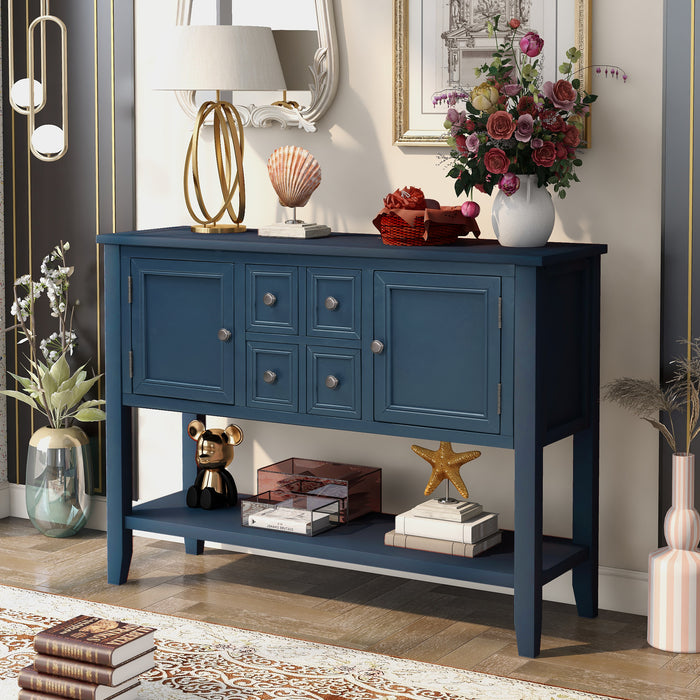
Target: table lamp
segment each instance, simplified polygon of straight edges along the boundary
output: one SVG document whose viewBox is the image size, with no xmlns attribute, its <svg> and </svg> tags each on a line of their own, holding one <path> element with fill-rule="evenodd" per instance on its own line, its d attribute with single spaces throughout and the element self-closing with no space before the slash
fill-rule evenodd
<svg viewBox="0 0 700 700">
<path fill-rule="evenodd" d="M 244 133 L 240 115 L 232 104 L 220 99 L 220 90 L 282 90 L 287 89 L 270 27 L 215 25 L 174 26 L 164 38 L 162 60 L 157 79 L 157 88 L 168 90 L 201 90 L 216 91 L 216 99 L 204 102 L 199 109 L 186 155 L 184 171 L 184 194 L 188 211 L 198 225 L 192 226 L 192 231 L 200 233 L 244 232 L 246 228 L 242 223 L 245 211 L 245 184 L 243 166 Z M 199 147 L 202 128 L 210 114 L 213 118 L 213 138 L 219 183 L 223 200 L 218 209 L 212 214 L 208 208 L 202 191 L 199 167 Z M 222 223 L 221 219 L 227 212 L 233 223 Z M 238 191 L 238 208 L 234 208 L 233 199 Z M 192 190 L 199 210 L 193 207 Z"/>
</svg>

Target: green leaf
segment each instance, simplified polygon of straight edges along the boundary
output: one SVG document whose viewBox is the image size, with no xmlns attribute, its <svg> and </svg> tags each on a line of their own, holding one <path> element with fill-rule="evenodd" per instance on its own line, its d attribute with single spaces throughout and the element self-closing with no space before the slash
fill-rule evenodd
<svg viewBox="0 0 700 700">
<path fill-rule="evenodd" d="M 28 405 L 37 410 L 41 410 L 34 400 L 30 397 L 18 391 L 10 390 L 0 390 L 0 394 L 13 398 L 22 402 Z"/>
<path fill-rule="evenodd" d="M 572 69 L 572 64 L 570 63 L 562 63 L 559 67 L 559 72 L 565 75 L 569 73 Z"/>
<path fill-rule="evenodd" d="M 72 398 L 70 406 L 76 405 L 100 378 L 103 375 L 98 375 L 88 380 L 86 380 L 75 386 L 71 392 Z"/>
<path fill-rule="evenodd" d="M 571 81 L 571 83 L 573 88 L 577 90 L 580 88 L 580 80 L 577 78 L 576 78 Z"/>
<path fill-rule="evenodd" d="M 43 374 L 42 378 L 42 382 L 43 388 L 49 398 L 56 391 L 58 387 L 57 383 L 51 373 L 49 372 Z"/>
<path fill-rule="evenodd" d="M 573 165 L 579 167 L 582 165 L 582 160 L 580 159 L 576 159 L 573 161 Z"/>
<path fill-rule="evenodd" d="M 55 392 L 49 395 L 50 406 L 59 413 L 63 413 L 65 409 L 73 405 L 71 402 L 71 397 L 72 391 L 67 391 Z"/>
<path fill-rule="evenodd" d="M 82 408 L 82 406 L 74 416 L 75 419 L 82 422 L 93 422 L 105 420 L 106 416 L 105 412 L 103 410 L 96 408 Z"/>
<path fill-rule="evenodd" d="M 461 195 L 464 191 L 464 183 L 461 178 L 460 178 L 455 181 L 455 192 L 457 196 Z"/>
<path fill-rule="evenodd" d="M 559 193 L 559 197 L 563 200 L 566 196 L 566 190 L 564 189 L 560 189 Z"/>
<path fill-rule="evenodd" d="M 8 374 L 13 378 L 20 383 L 20 384 L 25 390 L 38 389 L 30 379 L 16 375 L 8 371 Z"/>
<path fill-rule="evenodd" d="M 62 354 L 53 364 L 50 369 L 50 373 L 56 384 L 58 386 L 70 377 L 70 368 L 64 354 Z"/>
</svg>

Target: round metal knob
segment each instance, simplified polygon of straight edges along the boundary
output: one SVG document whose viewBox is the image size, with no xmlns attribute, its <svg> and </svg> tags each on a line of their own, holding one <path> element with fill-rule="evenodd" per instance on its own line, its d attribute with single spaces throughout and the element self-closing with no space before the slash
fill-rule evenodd
<svg viewBox="0 0 700 700">
<path fill-rule="evenodd" d="M 272 370 L 266 370 L 263 374 L 263 381 L 268 384 L 272 384 L 276 382 L 277 378 L 277 373 Z"/>
<path fill-rule="evenodd" d="M 333 296 L 328 296 L 325 300 L 324 304 L 326 309 L 332 311 L 337 309 L 339 305 L 339 301 Z"/>
<path fill-rule="evenodd" d="M 384 349 L 384 342 L 377 340 L 373 340 L 370 345 L 370 348 L 373 354 L 381 354 Z"/>
<path fill-rule="evenodd" d="M 220 341 L 225 342 L 229 341 L 232 336 L 231 330 L 224 328 L 220 328 L 217 333 L 217 337 Z"/>
<path fill-rule="evenodd" d="M 336 389 L 341 384 L 338 378 L 332 375 L 328 375 L 325 380 L 325 386 L 330 389 Z"/>
<path fill-rule="evenodd" d="M 272 293 L 268 292 L 263 295 L 263 302 L 265 306 L 271 307 L 275 305 L 277 301 L 277 297 Z"/>
</svg>

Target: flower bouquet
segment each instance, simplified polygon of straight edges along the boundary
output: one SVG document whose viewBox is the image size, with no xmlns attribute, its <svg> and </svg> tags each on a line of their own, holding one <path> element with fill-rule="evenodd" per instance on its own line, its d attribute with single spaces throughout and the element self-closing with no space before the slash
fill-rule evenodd
<svg viewBox="0 0 700 700">
<path fill-rule="evenodd" d="M 486 25 L 497 43 L 492 62 L 476 69 L 477 76 L 484 80 L 469 92 L 454 92 L 438 95 L 433 100 L 434 104 L 449 103 L 445 128 L 449 129 L 448 144 L 453 147 L 451 157 L 454 161 L 448 175 L 456 180 L 456 194 L 471 193 L 473 188 L 490 195 L 496 186 L 508 197 L 520 189 L 522 175 L 534 175 L 539 189 L 551 184 L 559 197 L 564 198 L 571 183 L 580 181 L 575 171 L 582 163 L 575 153 L 581 142 L 584 121 L 596 96 L 585 91 L 578 76 L 585 69 L 575 67 L 582 55 L 575 47 L 566 52 L 567 60 L 559 66 L 560 80 L 543 82 L 541 77 L 543 40 L 535 31 L 522 31 L 519 19 L 511 19 L 503 30 L 499 27 L 500 15 Z M 627 80 L 627 76 L 618 67 L 604 66 L 596 69 L 600 72 Z M 479 209 L 475 202 L 467 202 L 463 205 L 471 216 Z M 455 106 L 459 100 L 464 100 L 465 110 L 459 111 Z"/>
</svg>

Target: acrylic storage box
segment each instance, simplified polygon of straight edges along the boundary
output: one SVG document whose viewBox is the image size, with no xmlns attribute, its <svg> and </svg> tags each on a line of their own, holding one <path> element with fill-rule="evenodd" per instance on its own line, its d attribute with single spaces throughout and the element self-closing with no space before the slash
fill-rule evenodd
<svg viewBox="0 0 700 700">
<path fill-rule="evenodd" d="M 241 519 L 244 526 L 255 527 L 311 536 L 315 535 L 339 524 L 340 504 L 339 499 L 305 494 L 293 494 L 283 491 L 269 491 L 241 499 Z"/>
<path fill-rule="evenodd" d="M 382 499 L 381 494 L 381 468 L 297 458 L 290 458 L 261 468 L 257 472 L 258 493 L 279 490 L 295 493 L 333 497 L 340 499 L 340 521 L 343 523 L 371 512 L 381 512 Z"/>
</svg>

